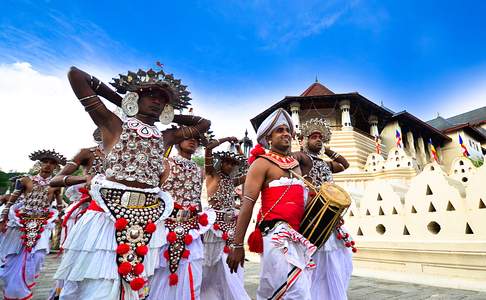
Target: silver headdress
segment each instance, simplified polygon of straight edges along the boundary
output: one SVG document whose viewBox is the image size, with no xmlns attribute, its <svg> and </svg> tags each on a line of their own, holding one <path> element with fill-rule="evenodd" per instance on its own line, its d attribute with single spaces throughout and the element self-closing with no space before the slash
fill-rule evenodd
<svg viewBox="0 0 486 300">
<path fill-rule="evenodd" d="M 148 90 L 149 91 L 159 89 L 167 93 L 169 97 L 171 105 L 176 109 L 180 109 L 187 108 L 191 99 L 189 90 L 187 92 L 187 86 L 181 84 L 181 80 L 174 78 L 173 74 L 166 74 L 161 68 L 158 72 L 151 69 L 147 71 L 139 69 L 136 73 L 128 71 L 127 75 L 119 74 L 119 78 L 113 78 L 113 82 L 109 83 L 116 88 L 117 93 L 125 94 L 128 92 L 139 92 Z"/>
<path fill-rule="evenodd" d="M 61 154 L 53 150 L 39 150 L 34 152 L 29 155 L 29 158 L 34 161 L 41 161 L 45 159 L 50 159 L 55 161 L 59 164 L 61 165 L 65 165 L 67 161 L 66 157 L 65 157 Z"/>
<path fill-rule="evenodd" d="M 331 132 L 329 123 L 324 119 L 320 118 L 312 118 L 302 124 L 301 129 L 301 135 L 302 139 L 306 139 L 307 138 L 314 133 L 318 132 L 322 135 L 324 143 L 328 143 L 330 141 L 332 133 Z"/>
<path fill-rule="evenodd" d="M 246 158 L 243 154 L 239 153 L 235 145 L 231 143 L 227 151 L 223 151 L 213 152 L 213 156 L 215 160 L 214 165 L 217 170 L 220 170 L 222 162 L 225 160 L 230 160 L 235 162 L 238 166 L 230 176 L 240 176 L 246 174 L 247 170 L 249 166 Z"/>
</svg>

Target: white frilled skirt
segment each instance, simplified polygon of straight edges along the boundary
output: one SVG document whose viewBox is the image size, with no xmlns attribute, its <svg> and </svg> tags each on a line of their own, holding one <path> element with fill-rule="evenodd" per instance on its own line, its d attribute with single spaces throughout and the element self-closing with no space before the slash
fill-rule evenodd
<svg viewBox="0 0 486 300">
<path fill-rule="evenodd" d="M 145 268 L 141 276 L 146 279 L 153 275 L 155 267 L 157 266 L 160 249 L 166 242 L 164 234 L 163 221 L 171 212 L 173 208 L 172 197 L 158 188 L 144 189 L 129 188 L 124 185 L 106 180 L 102 175 L 98 175 L 93 178 L 90 193 L 93 199 L 105 212 L 89 210 L 78 220 L 71 230 L 64 244 L 64 254 L 54 278 L 64 280 L 64 285 L 59 299 L 72 299 L 135 300 L 141 299 L 138 294 L 147 292 L 148 287 L 137 292 L 133 291 L 125 281 L 121 279 L 118 273 L 116 259 L 116 251 L 117 245 L 115 237 L 114 217 L 110 213 L 100 194 L 100 188 L 112 188 L 153 193 L 158 193 L 160 198 L 165 202 L 165 210 L 163 216 L 155 222 L 156 228 L 148 245 L 149 250 L 143 262 Z"/>
<path fill-rule="evenodd" d="M 65 194 L 70 200 L 70 205 L 64 209 L 64 215 L 65 217 L 69 216 L 67 220 L 65 220 L 65 227 L 61 228 L 61 248 L 63 243 L 66 239 L 71 230 L 74 225 L 79 219 L 81 217 L 81 213 L 86 210 L 89 205 L 89 201 L 81 203 L 80 202 L 82 194 L 79 192 L 79 188 L 84 187 L 84 184 L 77 185 L 71 186 L 66 190 Z"/>
<path fill-rule="evenodd" d="M 347 299 L 347 291 L 352 273 L 353 266 L 352 263 L 352 253 L 349 248 L 346 248 L 342 242 L 336 238 L 336 232 L 333 233 L 323 247 L 322 247 L 314 254 L 313 259 L 316 265 L 316 268 L 312 275 L 312 286 L 311 291 L 313 300 L 343 300 Z"/>
<path fill-rule="evenodd" d="M 248 300 L 250 299 L 244 287 L 244 269 L 239 267 L 237 273 L 231 273 L 226 262 L 227 256 L 224 252 L 225 241 L 221 237 L 221 231 L 210 229 L 204 236 L 204 255 L 203 276 L 201 288 L 201 300 L 211 299 L 242 300 Z"/>
<path fill-rule="evenodd" d="M 54 222 L 58 216 L 57 211 L 51 210 L 53 214 L 45 226 L 40 238 L 30 252 L 26 251 L 22 243 L 21 236 L 26 233 L 20 231 L 21 226 L 20 219 L 16 216 L 15 210 L 22 208 L 23 202 L 20 202 L 13 205 L 10 209 L 9 214 L 8 229 L 2 236 L 0 240 L 0 256 L 2 263 L 0 270 L 0 278 L 4 283 L 4 288 L 3 292 L 5 299 L 22 299 L 30 297 L 32 293 L 31 289 L 35 286 L 35 279 L 39 276 L 46 255 L 49 251 L 49 242 L 52 231 L 55 226 Z"/>
</svg>

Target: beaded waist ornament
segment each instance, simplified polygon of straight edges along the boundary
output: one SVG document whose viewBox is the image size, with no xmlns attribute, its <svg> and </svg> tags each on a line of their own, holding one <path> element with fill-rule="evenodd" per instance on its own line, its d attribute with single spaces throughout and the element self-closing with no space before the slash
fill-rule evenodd
<svg viewBox="0 0 486 300">
<path fill-rule="evenodd" d="M 149 193 L 121 190 L 122 189 L 101 188 L 100 193 L 110 212 L 115 218 L 116 237 L 117 247 L 116 251 L 117 255 L 118 272 L 123 279 L 128 282 L 133 290 L 140 290 L 145 284 L 145 280 L 140 276 L 144 270 L 143 260 L 148 251 L 148 245 L 152 236 L 156 229 L 155 222 L 162 217 L 165 207 L 165 203 L 160 200 L 157 193 Z"/>
</svg>

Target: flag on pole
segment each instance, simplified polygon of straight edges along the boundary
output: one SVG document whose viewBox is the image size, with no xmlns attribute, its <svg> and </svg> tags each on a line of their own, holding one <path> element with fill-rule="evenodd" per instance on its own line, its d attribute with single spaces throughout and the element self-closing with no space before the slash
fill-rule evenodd
<svg viewBox="0 0 486 300">
<path fill-rule="evenodd" d="M 438 157 L 437 152 L 434 146 L 431 138 L 429 138 L 429 142 L 432 155 L 435 161 L 438 162 Z"/>
<path fill-rule="evenodd" d="M 377 154 L 381 154 L 381 140 L 379 136 L 380 135 L 375 135 L 375 149 Z"/>
<path fill-rule="evenodd" d="M 459 133 L 459 143 L 462 149 L 463 153 L 463 154 L 465 157 L 469 157 L 470 155 L 468 151 L 466 146 L 464 144 L 461 136 Z"/>
<path fill-rule="evenodd" d="M 398 148 L 402 148 L 402 142 L 400 133 L 397 129 L 396 132 L 396 145 Z"/>
</svg>

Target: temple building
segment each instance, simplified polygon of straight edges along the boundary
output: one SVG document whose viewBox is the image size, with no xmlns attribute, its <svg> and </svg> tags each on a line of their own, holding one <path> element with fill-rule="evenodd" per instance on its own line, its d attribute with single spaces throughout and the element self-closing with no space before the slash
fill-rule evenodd
<svg viewBox="0 0 486 300">
<path fill-rule="evenodd" d="M 299 96 L 287 96 L 253 118 L 251 122 L 255 130 L 267 116 L 277 108 L 284 108 L 291 114 L 297 133 L 302 122 L 315 117 L 325 118 L 331 124 L 332 136 L 329 146 L 347 159 L 351 165 L 346 171 L 334 175 L 334 180 L 351 194 L 353 201 L 345 216 L 346 226 L 357 243 L 359 250 L 354 256 L 355 274 L 435 285 L 486 291 L 486 227 L 484 223 L 486 216 L 486 164 L 483 164 L 486 151 L 486 106 L 448 119 L 439 116 L 431 121 L 424 121 L 404 110 L 397 113 L 382 105 L 377 104 L 358 93 L 337 94 L 316 81 Z M 294 151 L 301 149 L 296 139 L 292 147 Z"/>
</svg>

